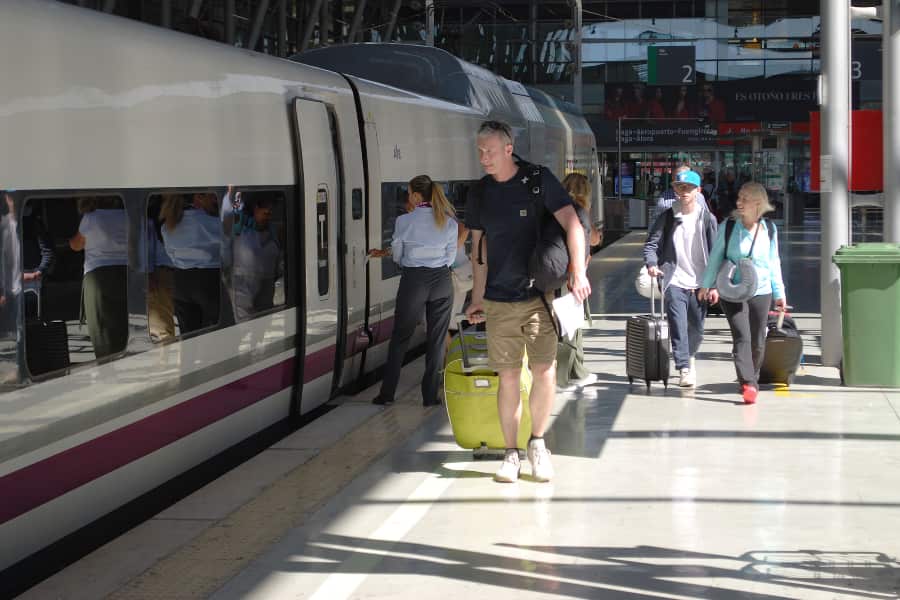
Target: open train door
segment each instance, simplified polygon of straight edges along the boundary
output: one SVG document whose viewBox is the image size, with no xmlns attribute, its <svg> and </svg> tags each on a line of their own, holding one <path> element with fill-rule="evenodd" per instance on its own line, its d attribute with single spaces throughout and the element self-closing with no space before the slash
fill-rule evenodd
<svg viewBox="0 0 900 600">
<path fill-rule="evenodd" d="M 304 225 L 303 255 L 305 287 L 303 301 L 298 308 L 301 326 L 305 328 L 305 338 L 302 400 L 299 412 L 306 413 L 329 400 L 337 365 L 338 348 L 345 342 L 339 331 L 340 316 L 346 308 L 339 305 L 343 297 L 340 273 L 337 230 L 339 223 L 338 205 L 342 196 L 340 188 L 339 166 L 334 148 L 333 124 L 327 105 L 318 101 L 296 98 L 293 104 L 295 123 L 296 149 L 300 186 L 298 201 Z"/>
</svg>

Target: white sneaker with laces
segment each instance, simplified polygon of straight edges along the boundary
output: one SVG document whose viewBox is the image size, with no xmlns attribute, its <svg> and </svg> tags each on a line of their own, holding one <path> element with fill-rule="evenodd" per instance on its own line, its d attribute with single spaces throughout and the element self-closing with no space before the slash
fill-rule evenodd
<svg viewBox="0 0 900 600">
<path fill-rule="evenodd" d="M 680 370 L 680 376 L 679 387 L 694 387 L 696 382 L 696 378 L 693 370 L 689 368 L 685 368 Z"/>
<path fill-rule="evenodd" d="M 575 380 L 571 380 L 569 384 L 565 386 L 556 385 L 556 392 L 567 392 L 578 391 L 585 387 L 593 384 L 598 381 L 598 377 L 595 373 L 590 373 L 583 378 Z"/>
<path fill-rule="evenodd" d="M 548 482 L 554 477 L 554 470 L 550 460 L 550 452 L 546 447 L 543 439 L 534 439 L 529 442 L 527 449 L 527 455 L 532 467 L 532 478 L 539 482 Z"/>
<path fill-rule="evenodd" d="M 508 451 L 505 456 L 498 471 L 495 473 L 494 480 L 498 482 L 509 483 L 513 483 L 517 481 L 521 470 L 521 464 L 519 458 L 518 451 Z"/>
</svg>

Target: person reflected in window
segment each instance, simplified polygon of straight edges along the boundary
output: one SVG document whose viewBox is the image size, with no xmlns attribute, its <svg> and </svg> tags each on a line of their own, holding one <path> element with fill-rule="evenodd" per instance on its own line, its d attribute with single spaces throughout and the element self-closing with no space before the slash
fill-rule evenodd
<svg viewBox="0 0 900 600">
<path fill-rule="evenodd" d="M 232 286 L 235 315 L 240 321 L 274 307 L 275 282 L 282 276 L 282 243 L 272 222 L 273 208 L 273 201 L 271 197 L 244 192 L 244 201 L 240 217 L 235 219 L 234 229 Z"/>
<path fill-rule="evenodd" d="M 84 197 L 78 199 L 78 210 L 82 217 L 76 235 L 69 240 L 69 247 L 76 252 L 84 251 L 84 275 L 82 283 L 82 309 L 95 355 L 99 359 L 124 351 L 128 340 L 127 287 L 127 240 L 128 220 L 120 199 L 112 197 Z"/>
<path fill-rule="evenodd" d="M 157 196 L 151 200 L 148 215 L 147 229 L 149 260 L 148 291 L 147 295 L 149 335 L 153 341 L 162 342 L 174 338 L 176 334 L 174 304 L 174 263 L 166 251 L 162 238 L 161 205 L 161 198 Z"/>
<path fill-rule="evenodd" d="M 1 192 L 4 200 L 0 203 L 0 274 L 0 384 L 14 384 L 20 382 L 19 360 L 16 355 L 19 337 L 18 318 L 18 303 L 22 289 L 21 276 L 21 254 L 18 239 L 18 224 L 13 196 L 5 192 Z"/>
<path fill-rule="evenodd" d="M 26 318 L 31 319 L 38 318 L 39 297 L 42 293 L 42 283 L 47 275 L 52 272 L 55 261 L 55 253 L 52 240 L 39 216 L 34 213 L 34 206 L 31 202 L 24 206 L 22 218 L 23 256 L 23 279 L 25 290 L 35 292 L 26 294 L 24 299 L 25 305 Z"/>
<path fill-rule="evenodd" d="M 209 193 L 195 193 L 189 206 L 183 195 L 164 194 L 160 216 L 162 223 L 161 232 L 166 251 L 175 267 L 174 278 L 174 295 L 175 313 L 181 335 L 218 324 L 220 309 L 220 280 L 222 229 L 216 195 Z"/>
</svg>

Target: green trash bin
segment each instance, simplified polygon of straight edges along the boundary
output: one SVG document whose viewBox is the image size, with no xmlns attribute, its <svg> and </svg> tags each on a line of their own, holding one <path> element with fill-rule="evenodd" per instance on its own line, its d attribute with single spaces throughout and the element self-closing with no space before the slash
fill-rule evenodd
<svg viewBox="0 0 900 600">
<path fill-rule="evenodd" d="M 867 386 L 900 387 L 900 244 L 884 243 L 862 243 L 839 248 L 832 259 L 841 272 L 843 352 L 842 375 L 845 384 L 851 386 Z"/>
</svg>

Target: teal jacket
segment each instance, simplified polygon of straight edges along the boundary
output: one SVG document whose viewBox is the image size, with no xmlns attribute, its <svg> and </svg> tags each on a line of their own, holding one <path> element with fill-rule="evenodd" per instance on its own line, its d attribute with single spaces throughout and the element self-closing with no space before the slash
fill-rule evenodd
<svg viewBox="0 0 900 600">
<path fill-rule="evenodd" d="M 758 280 L 758 285 L 755 295 L 773 294 L 774 299 L 783 299 L 785 295 L 777 237 L 777 229 L 771 221 L 763 219 L 761 223 L 763 227 L 759 231 L 753 250 L 752 261 L 756 269 Z M 716 240 L 711 251 L 702 282 L 703 288 L 714 288 L 717 274 L 726 257 L 736 264 L 740 259 L 748 257 L 752 243 L 753 237 L 738 219 L 734 226 L 726 253 L 725 238 L 726 227 L 724 222 L 719 226 Z M 737 271 L 736 276 L 741 276 Z"/>
</svg>

